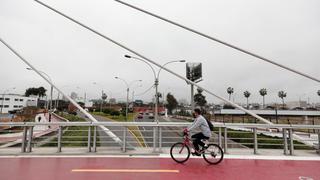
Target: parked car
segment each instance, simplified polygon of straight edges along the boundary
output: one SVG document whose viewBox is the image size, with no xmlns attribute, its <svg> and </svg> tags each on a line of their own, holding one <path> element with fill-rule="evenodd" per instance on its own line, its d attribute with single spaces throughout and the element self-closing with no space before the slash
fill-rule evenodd
<svg viewBox="0 0 320 180">
<path fill-rule="evenodd" d="M 149 113 L 149 119 L 154 119 L 154 117 L 153 113 Z"/>
<path fill-rule="evenodd" d="M 138 119 L 142 119 L 143 117 L 143 115 L 139 114 L 138 117 Z"/>
</svg>

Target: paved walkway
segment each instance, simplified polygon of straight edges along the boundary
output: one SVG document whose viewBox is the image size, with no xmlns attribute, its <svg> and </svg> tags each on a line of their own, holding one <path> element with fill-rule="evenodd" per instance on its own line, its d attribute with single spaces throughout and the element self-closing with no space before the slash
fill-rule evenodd
<svg viewBox="0 0 320 180">
<path fill-rule="evenodd" d="M 17 179 L 32 180 L 86 180 L 90 179 L 95 180 L 117 179 L 146 180 L 160 180 L 164 179 L 168 180 L 185 179 L 183 180 L 194 179 L 206 179 L 211 180 L 220 179 L 234 180 L 232 179 L 243 180 L 253 179 L 266 180 L 297 180 L 301 179 L 316 180 L 320 179 L 320 161 L 306 160 L 263 160 L 251 159 L 247 160 L 243 159 L 224 159 L 219 165 L 209 165 L 201 158 L 192 158 L 184 164 L 179 164 L 175 162 L 170 158 L 142 157 L 138 157 L 134 158 L 130 157 L 2 157 L 0 160 L 0 169 L 1 179 L 7 180 L 19 180 Z"/>
</svg>

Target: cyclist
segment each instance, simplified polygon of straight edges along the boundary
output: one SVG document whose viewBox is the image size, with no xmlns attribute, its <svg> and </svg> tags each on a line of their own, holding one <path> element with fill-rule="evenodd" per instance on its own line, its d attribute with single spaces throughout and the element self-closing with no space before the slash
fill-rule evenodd
<svg viewBox="0 0 320 180">
<path fill-rule="evenodd" d="M 205 144 L 201 141 L 204 139 L 206 140 L 210 139 L 211 135 L 211 131 L 208 124 L 206 119 L 201 115 L 201 110 L 198 108 L 196 108 L 193 113 L 193 117 L 195 118 L 193 124 L 192 124 L 185 129 L 186 132 L 191 131 L 197 128 L 200 128 L 201 132 L 197 133 L 192 135 L 191 138 L 193 138 L 193 143 L 195 150 L 196 151 L 191 154 L 193 155 L 200 156 L 201 154 L 200 155 L 199 145 L 203 148 Z"/>
</svg>

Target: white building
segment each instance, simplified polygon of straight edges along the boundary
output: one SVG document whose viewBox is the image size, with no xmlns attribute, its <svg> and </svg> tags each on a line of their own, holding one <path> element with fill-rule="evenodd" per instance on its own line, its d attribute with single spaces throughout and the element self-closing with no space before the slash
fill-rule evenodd
<svg viewBox="0 0 320 180">
<path fill-rule="evenodd" d="M 37 106 L 37 97 L 26 97 L 21 95 L 13 94 L 0 94 L 0 113 L 7 113 L 10 111 L 18 110 L 23 108 L 26 107 L 33 106 Z"/>
</svg>

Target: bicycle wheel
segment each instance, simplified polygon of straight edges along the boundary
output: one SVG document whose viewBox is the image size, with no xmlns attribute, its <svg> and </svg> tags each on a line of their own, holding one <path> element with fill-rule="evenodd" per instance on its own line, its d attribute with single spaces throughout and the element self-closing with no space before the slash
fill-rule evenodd
<svg viewBox="0 0 320 180">
<path fill-rule="evenodd" d="M 220 146 L 219 146 L 215 144 L 208 144 L 208 147 L 206 149 L 203 154 L 203 158 L 210 164 L 216 164 L 220 163 L 223 159 L 224 154 Z"/>
<path fill-rule="evenodd" d="M 189 159 L 190 155 L 190 151 L 189 147 L 184 145 L 183 143 L 179 142 L 180 143 L 176 143 L 171 146 L 170 153 L 172 159 L 178 163 L 183 163 Z"/>
</svg>

